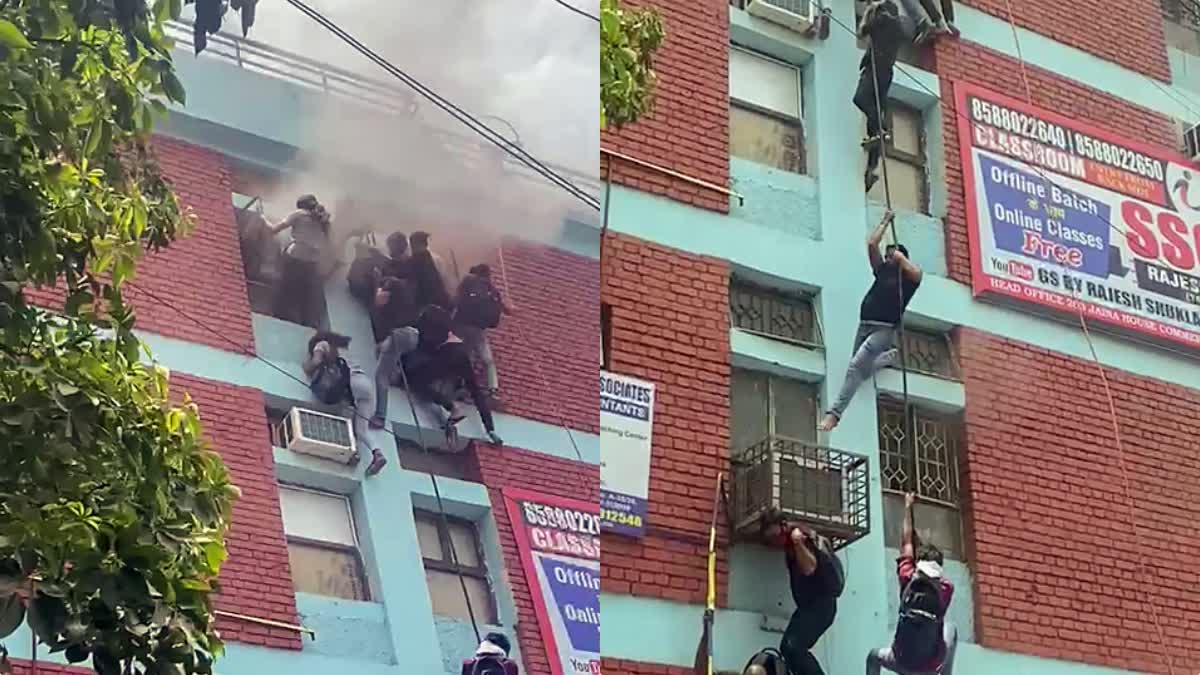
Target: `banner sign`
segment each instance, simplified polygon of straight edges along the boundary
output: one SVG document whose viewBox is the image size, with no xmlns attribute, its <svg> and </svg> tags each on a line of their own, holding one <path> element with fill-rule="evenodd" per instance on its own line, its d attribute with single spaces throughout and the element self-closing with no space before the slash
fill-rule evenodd
<svg viewBox="0 0 1200 675">
<path fill-rule="evenodd" d="M 958 125 L 972 263 L 972 287 L 975 295 L 1005 296 L 1072 313 L 1161 339 L 1200 349 L 1200 173 L 1179 157 L 966 83 L 956 83 Z"/>
<path fill-rule="evenodd" d="M 504 488 L 502 492 L 513 529 L 524 574 L 529 588 L 553 675 L 600 675 L 600 559 L 599 520 L 597 505 L 518 489 Z"/>
<path fill-rule="evenodd" d="M 646 520 L 652 440 L 654 397 L 654 385 L 648 382 L 600 370 L 601 509 L 601 525 L 604 530 L 637 537 L 644 533 Z"/>
</svg>

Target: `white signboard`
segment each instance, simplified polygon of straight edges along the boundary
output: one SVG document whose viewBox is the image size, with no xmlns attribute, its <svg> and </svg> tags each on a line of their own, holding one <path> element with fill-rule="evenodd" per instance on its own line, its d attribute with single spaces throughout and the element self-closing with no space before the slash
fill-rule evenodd
<svg viewBox="0 0 1200 675">
<path fill-rule="evenodd" d="M 600 377 L 601 476 L 601 526 L 603 530 L 625 535 L 640 536 L 644 533 L 648 500 L 654 401 L 654 384 L 601 370 Z"/>
</svg>

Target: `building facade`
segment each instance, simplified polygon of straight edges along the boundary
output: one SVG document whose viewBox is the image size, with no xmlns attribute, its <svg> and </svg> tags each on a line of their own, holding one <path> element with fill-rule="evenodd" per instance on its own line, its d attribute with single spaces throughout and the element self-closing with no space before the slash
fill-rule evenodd
<svg viewBox="0 0 1200 675">
<path fill-rule="evenodd" d="M 839 388 L 852 350 L 861 298 L 872 280 L 863 241 L 884 210 L 883 181 L 864 196 L 861 115 L 851 103 L 863 48 L 854 35 L 856 3 L 833 0 L 827 40 L 761 18 L 750 2 L 650 0 L 663 14 L 667 38 L 656 60 L 658 98 L 646 119 L 603 135 L 602 174 L 611 179 L 602 256 L 603 355 L 609 371 L 654 383 L 656 399 L 645 534 L 639 537 L 604 535 L 602 560 L 603 654 L 606 674 L 690 674 L 705 603 L 707 539 L 717 473 L 732 474 L 733 506 L 719 521 L 715 658 L 718 671 L 738 672 L 756 650 L 777 646 L 792 606 L 782 557 L 741 533 L 747 497 L 779 501 L 813 488 L 839 452 L 866 459 L 865 509 L 844 489 L 830 512 L 865 518 L 867 533 L 838 551 L 848 577 L 835 623 L 814 651 L 829 673 L 861 673 L 867 650 L 889 644 L 899 600 L 895 569 L 904 491 L 917 492 L 917 532 L 943 549 L 956 591 L 949 617 L 960 627 L 956 671 L 975 675 L 1193 672 L 1199 667 L 1200 585 L 1187 559 L 1197 550 L 1195 489 L 1200 432 L 1200 371 L 1195 284 L 1197 218 L 1177 191 L 1191 162 L 1180 130 L 1200 120 L 1196 19 L 1186 3 L 1139 0 L 1129 3 L 964 0 L 953 4 L 962 36 L 903 53 L 890 94 L 889 184 L 899 237 L 925 274 L 905 319 L 907 384 L 899 369 L 886 369 L 864 385 L 833 433 L 817 434 L 819 418 Z M 833 449 L 807 471 L 772 465 L 773 482 L 748 482 L 746 468 L 763 447 Z M 1120 194 L 1111 207 L 1083 200 L 1033 226 L 1019 214 L 1031 194 L 1060 207 L 1098 181 Z M 1030 181 L 1011 198 L 995 161 L 1019 159 Z M 1060 248 L 1066 221 L 1082 238 Z M 1135 593 L 1121 589 L 1126 578 L 1147 583 Z M 1118 442 L 1101 372 L 1111 388 Z M 1175 286 L 1153 286 L 1162 270 Z"/>
<path fill-rule="evenodd" d="M 403 91 L 253 42 L 214 35 L 205 54 L 194 58 L 186 41 L 175 56 L 190 105 L 174 110 L 155 138 L 159 159 L 182 202 L 198 217 L 194 234 L 142 261 L 127 296 L 137 311 L 139 332 L 158 362 L 170 369 L 172 391 L 197 402 L 207 438 L 226 463 L 242 495 L 236 504 L 215 609 L 227 652 L 215 666 L 219 673 L 456 673 L 478 644 L 468 611 L 482 634 L 497 629 L 509 635 L 524 673 L 556 673 L 550 662 L 568 647 L 556 643 L 545 617 L 553 610 L 528 561 L 527 529 L 537 524 L 550 533 L 565 526 L 554 512 L 535 523 L 512 504 L 586 504 L 594 515 L 599 483 L 598 401 L 593 386 L 599 351 L 598 223 L 570 216 L 527 236 L 518 211 L 481 214 L 478 223 L 438 217 L 452 205 L 454 182 L 478 179 L 472 171 L 496 157 L 479 153 L 478 141 L 425 127 Z M 272 316 L 273 278 L 248 277 L 239 238 L 238 210 L 248 207 L 277 223 L 302 193 L 315 193 L 337 211 L 333 197 L 386 203 L 392 209 L 369 224 L 380 246 L 391 231 L 434 233 L 433 247 L 459 277 L 476 263 L 489 263 L 513 313 L 491 335 L 503 403 L 495 418 L 503 446 L 490 445 L 473 411 L 460 429 L 460 445 L 450 449 L 422 403 L 413 410 L 403 389 L 392 388 L 387 417 L 392 435 L 381 448 L 390 463 L 376 476 L 365 477 L 366 459 L 354 466 L 289 450 L 279 432 L 280 419 L 294 407 L 344 414 L 314 401 L 300 366 L 314 328 Z M 315 123 L 340 118 L 405 135 L 437 138 L 449 159 L 437 159 L 440 167 L 461 166 L 462 177 L 439 176 L 440 185 L 414 185 L 414 156 L 335 166 L 310 130 Z M 347 356 L 373 373 L 376 351 L 367 311 L 347 291 L 346 257 L 326 276 L 320 325 L 353 338 Z M 30 636 L 24 628 L 6 642 L 21 672 L 29 672 Z M 540 189 L 521 172 L 509 166 L 490 176 L 519 190 Z M 80 672 L 42 649 L 39 672 Z M 569 528 L 588 541 L 599 532 L 586 518 Z M 327 163 L 318 185 L 307 182 L 320 163 Z M 37 300 L 53 307 L 56 294 L 44 291 Z M 377 171 L 390 162 L 401 176 Z"/>
</svg>

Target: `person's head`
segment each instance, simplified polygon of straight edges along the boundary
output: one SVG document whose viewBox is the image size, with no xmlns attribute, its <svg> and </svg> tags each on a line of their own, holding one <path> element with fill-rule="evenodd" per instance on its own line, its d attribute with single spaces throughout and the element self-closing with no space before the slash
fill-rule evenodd
<svg viewBox="0 0 1200 675">
<path fill-rule="evenodd" d="M 489 280 L 491 275 L 490 265 L 480 263 L 474 266 L 469 269 L 469 273 Z"/>
<path fill-rule="evenodd" d="M 410 238 L 410 243 L 414 253 L 428 250 L 430 237 L 429 233 L 423 231 L 413 232 Z"/>
<path fill-rule="evenodd" d="M 485 636 L 484 641 L 493 645 L 503 650 L 506 657 L 511 653 L 511 644 L 508 638 L 503 633 L 497 632 L 490 632 Z"/>
<path fill-rule="evenodd" d="M 884 257 L 886 261 L 891 261 L 897 251 L 906 258 L 910 257 L 908 250 L 903 244 L 893 244 L 886 247 Z"/>
<path fill-rule="evenodd" d="M 327 342 L 336 350 L 346 349 L 350 345 L 351 338 L 347 336 L 329 331 L 317 331 L 310 339 L 308 343 L 308 352 L 311 353 L 316 345 L 321 342 Z"/>
<path fill-rule="evenodd" d="M 310 211 L 315 211 L 320 205 L 318 199 L 313 194 L 305 194 L 297 198 L 296 207 L 303 210 Z"/>
<path fill-rule="evenodd" d="M 390 257 L 397 259 L 403 257 L 408 251 L 409 245 L 409 241 L 405 234 L 401 232 L 394 232 L 387 237 L 386 243 Z"/>
<path fill-rule="evenodd" d="M 430 305 L 423 309 L 418 319 L 417 326 L 420 333 L 420 340 L 423 345 L 434 347 L 439 346 L 447 340 L 451 331 L 452 321 L 452 316 L 448 310 L 436 305 Z"/>
<path fill-rule="evenodd" d="M 917 561 L 927 561 L 936 563 L 939 566 L 943 565 L 943 554 L 934 544 L 921 544 L 916 551 L 916 557 Z"/>
</svg>

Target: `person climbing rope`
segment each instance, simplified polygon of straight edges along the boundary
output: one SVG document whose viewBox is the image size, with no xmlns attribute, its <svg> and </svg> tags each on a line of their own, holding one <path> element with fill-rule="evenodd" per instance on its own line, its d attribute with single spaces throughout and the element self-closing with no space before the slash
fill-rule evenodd
<svg viewBox="0 0 1200 675">
<path fill-rule="evenodd" d="M 899 17 L 899 9 L 893 0 L 873 0 L 865 9 L 859 28 L 859 37 L 870 41 L 859 66 L 860 75 L 853 101 L 866 117 L 867 138 L 862 142 L 868 153 L 867 167 L 864 177 L 865 190 L 869 192 L 878 179 L 877 171 L 883 146 L 888 136 L 886 115 L 889 90 L 892 82 L 894 68 L 904 36 Z"/>
<path fill-rule="evenodd" d="M 897 326 L 922 280 L 922 270 L 908 259 L 908 249 L 900 244 L 889 245 L 881 256 L 879 245 L 886 229 L 894 218 L 894 213 L 887 209 L 879 224 L 867 239 L 868 256 L 874 276 L 874 282 L 863 299 L 860 310 L 860 323 L 855 340 L 853 352 L 841 390 L 819 427 L 821 431 L 830 431 L 837 425 L 861 384 L 881 369 L 894 364 L 899 354 L 895 346 Z"/>
<path fill-rule="evenodd" d="M 900 588 L 900 616 L 891 647 L 869 651 L 866 663 L 866 675 L 879 675 L 881 667 L 905 675 L 952 675 L 957 639 L 956 626 L 945 618 L 954 592 L 953 584 L 945 578 L 942 570 L 943 556 L 932 544 L 914 548 L 913 508 L 915 495 L 909 492 L 905 497 L 905 516 L 902 527 L 902 550 L 897 562 L 897 572 Z"/>
<path fill-rule="evenodd" d="M 837 610 L 837 600 L 844 587 L 844 571 L 828 540 L 809 528 L 781 520 L 778 526 L 784 540 L 785 560 L 792 597 L 796 606 L 782 637 L 779 649 L 789 675 L 824 675 L 824 671 L 812 651 L 817 642 L 833 623 Z"/>
<path fill-rule="evenodd" d="M 510 641 L 503 633 L 493 632 L 487 634 L 475 652 L 473 658 L 464 660 L 461 669 L 461 675 L 519 675 L 519 669 L 516 663 L 509 658 L 511 647 Z"/>
<path fill-rule="evenodd" d="M 900 0 L 905 12 L 916 23 L 915 30 L 914 44 L 923 45 L 931 40 L 945 36 L 957 37 L 961 34 L 954 22 L 954 13 L 953 0 L 916 0 Z"/>
</svg>

